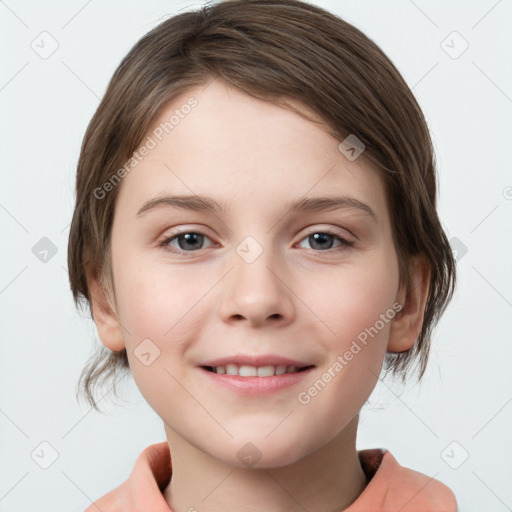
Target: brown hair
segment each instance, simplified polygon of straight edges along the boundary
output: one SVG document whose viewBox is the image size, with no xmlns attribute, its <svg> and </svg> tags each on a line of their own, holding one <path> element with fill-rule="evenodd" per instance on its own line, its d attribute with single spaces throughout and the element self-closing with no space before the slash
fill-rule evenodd
<svg viewBox="0 0 512 512">
<path fill-rule="evenodd" d="M 152 122 L 166 104 L 177 96 L 214 78 L 220 78 L 250 95 L 299 112 L 284 100 L 289 97 L 308 107 L 324 121 L 329 131 L 341 141 L 353 133 L 365 146 L 364 157 L 378 169 L 384 181 L 399 264 L 401 282 L 410 285 L 410 256 L 422 253 L 430 265 L 430 282 L 421 331 L 411 351 L 386 355 L 385 368 L 403 378 L 416 359 L 421 380 L 427 363 L 432 330 L 452 297 L 455 281 L 455 260 L 436 211 L 436 174 L 433 148 L 424 116 L 412 93 L 396 68 L 376 44 L 356 28 L 328 11 L 298 0 L 245 0 L 224 2 L 174 16 L 161 23 L 137 42 L 115 71 L 104 96 L 86 131 L 78 163 L 76 190 L 76 205 L 71 225 L 68 249 L 69 277 L 75 305 L 85 299 L 92 313 L 86 268 L 99 277 L 106 291 L 113 292 L 110 263 L 110 240 L 115 204 L 120 185 L 98 198 L 97 192 L 126 162 L 141 143 Z M 129 372 L 126 350 L 113 352 L 102 346 L 80 375 L 79 392 L 98 410 L 93 389 L 111 378 L 115 381 L 117 373 Z"/>
</svg>

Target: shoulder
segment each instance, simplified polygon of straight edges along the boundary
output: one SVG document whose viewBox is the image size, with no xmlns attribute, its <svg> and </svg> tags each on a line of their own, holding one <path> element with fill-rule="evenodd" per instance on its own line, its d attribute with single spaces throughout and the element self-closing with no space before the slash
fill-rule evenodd
<svg viewBox="0 0 512 512">
<path fill-rule="evenodd" d="M 98 510 L 109 512 L 126 510 L 125 509 L 128 502 L 129 490 L 127 487 L 127 482 L 123 483 L 102 497 L 94 501 L 84 512 L 98 512 Z"/>
<path fill-rule="evenodd" d="M 168 442 L 161 442 L 149 446 L 142 451 L 136 461 L 128 479 L 120 485 L 99 499 L 95 501 L 84 512 L 113 512 L 128 511 L 132 512 L 151 509 L 156 512 L 171 512 L 160 492 L 170 480 L 172 470 Z"/>
<path fill-rule="evenodd" d="M 379 449 L 359 451 L 359 455 L 363 468 L 371 468 L 373 473 L 369 475 L 370 481 L 361 495 L 346 512 L 357 512 L 365 509 L 359 508 L 359 504 L 363 507 L 369 505 L 370 509 L 384 512 L 400 510 L 402 512 L 457 512 L 457 503 L 453 492 L 442 482 L 412 469 L 400 465 L 392 454 L 388 450 Z"/>
</svg>

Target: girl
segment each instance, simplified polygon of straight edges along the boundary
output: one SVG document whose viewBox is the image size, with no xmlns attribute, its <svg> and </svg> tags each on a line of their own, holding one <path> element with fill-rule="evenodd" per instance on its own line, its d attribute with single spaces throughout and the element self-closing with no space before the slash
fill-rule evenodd
<svg viewBox="0 0 512 512">
<path fill-rule="evenodd" d="M 90 505 L 87 511 L 215 512 L 228 510 L 303 511 L 457 511 L 455 496 L 443 483 L 400 465 L 387 449 L 355 450 L 359 412 L 377 382 L 382 367 L 403 378 L 416 362 L 421 379 L 427 363 L 431 331 L 451 298 L 455 281 L 455 261 L 436 211 L 436 180 L 432 144 L 422 112 L 400 74 L 380 49 L 359 30 L 325 10 L 297 0 L 229 1 L 172 17 L 144 36 L 121 62 L 86 132 L 78 166 L 75 208 L 69 240 L 68 262 L 73 298 L 86 300 L 105 349 L 83 370 L 82 390 L 95 408 L 94 388 L 101 381 L 129 370 L 145 399 L 163 420 L 167 440 L 144 449 L 127 481 Z"/>
</svg>

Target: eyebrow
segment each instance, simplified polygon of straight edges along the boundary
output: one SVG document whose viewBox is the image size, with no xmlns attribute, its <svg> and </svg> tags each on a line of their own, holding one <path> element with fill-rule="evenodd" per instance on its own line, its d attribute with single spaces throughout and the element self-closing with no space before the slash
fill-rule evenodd
<svg viewBox="0 0 512 512">
<path fill-rule="evenodd" d="M 365 203 L 353 197 L 345 196 L 336 196 L 334 197 L 304 197 L 299 200 L 290 202 L 285 205 L 285 210 L 296 213 L 301 213 L 325 211 L 330 211 L 342 209 L 357 209 L 371 217 L 377 223 L 377 216 L 373 209 Z M 168 207 L 184 209 L 194 211 L 214 213 L 224 213 L 229 210 L 228 205 L 219 203 L 214 199 L 209 197 L 194 195 L 184 195 L 182 196 L 162 196 L 151 199 L 145 202 L 138 212 L 136 216 L 140 217 L 153 210 Z"/>
</svg>

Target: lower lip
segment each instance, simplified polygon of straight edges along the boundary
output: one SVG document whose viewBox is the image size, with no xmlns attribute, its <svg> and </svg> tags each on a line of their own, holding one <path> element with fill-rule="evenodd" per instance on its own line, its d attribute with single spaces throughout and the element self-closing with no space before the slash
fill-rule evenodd
<svg viewBox="0 0 512 512">
<path fill-rule="evenodd" d="M 208 375 L 212 382 L 244 395 L 258 395 L 271 394 L 288 387 L 294 386 L 303 380 L 315 368 L 312 367 L 302 371 L 294 373 L 288 373 L 266 377 L 243 377 L 236 375 L 218 374 L 201 367 L 199 369 Z"/>
</svg>

